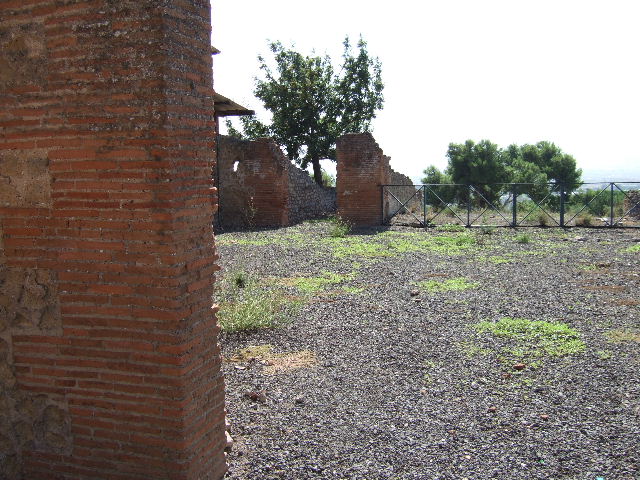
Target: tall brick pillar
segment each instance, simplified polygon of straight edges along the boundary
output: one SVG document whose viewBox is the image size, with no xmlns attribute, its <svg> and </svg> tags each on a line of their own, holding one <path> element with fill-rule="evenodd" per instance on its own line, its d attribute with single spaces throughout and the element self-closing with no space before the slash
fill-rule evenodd
<svg viewBox="0 0 640 480">
<path fill-rule="evenodd" d="M 390 184 L 390 175 L 389 158 L 385 156 L 373 137 L 369 132 L 360 134 L 348 134 L 339 138 L 337 142 L 337 165 L 336 186 L 338 215 L 356 226 L 373 226 L 382 224 L 383 209 L 381 195 L 381 185 Z"/>
<path fill-rule="evenodd" d="M 214 159 L 214 129 L 210 43 L 210 9 L 209 0 L 5 0 L 0 6 L 0 283 L 0 477 L 31 479 L 220 479 L 225 472 L 224 389 L 212 297 L 216 257 L 213 244 L 211 175 Z"/>
</svg>

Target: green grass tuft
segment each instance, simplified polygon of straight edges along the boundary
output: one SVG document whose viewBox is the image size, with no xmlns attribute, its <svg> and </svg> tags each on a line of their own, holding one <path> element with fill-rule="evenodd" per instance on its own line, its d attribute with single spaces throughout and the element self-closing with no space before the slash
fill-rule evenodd
<svg viewBox="0 0 640 480">
<path fill-rule="evenodd" d="M 623 250 L 625 251 L 623 252 L 636 253 L 640 252 L 640 243 L 637 244 L 632 246 Z"/>
<path fill-rule="evenodd" d="M 294 312 L 299 304 L 286 298 L 281 290 L 268 288 L 250 277 L 243 271 L 227 272 L 220 283 L 217 297 L 220 308 L 217 315 L 221 328 L 226 332 L 251 331 L 266 328 L 273 328 L 287 321 Z"/>
<path fill-rule="evenodd" d="M 375 258 L 380 257 L 393 257 L 412 252 L 431 252 L 452 255 L 460 254 L 477 245 L 475 237 L 467 233 L 448 235 L 430 235 L 423 232 L 412 233 L 406 232 L 387 231 L 371 236 L 350 236 L 342 238 L 323 238 L 323 243 L 331 248 L 333 255 L 338 258 L 353 257 Z"/>
<path fill-rule="evenodd" d="M 432 293 L 451 291 L 460 291 L 479 287 L 479 283 L 471 282 L 467 281 L 464 277 L 460 277 L 456 278 L 441 281 L 435 280 L 428 280 L 414 283 L 422 290 Z"/>
<path fill-rule="evenodd" d="M 352 229 L 352 225 L 347 221 L 338 216 L 334 216 L 329 218 L 332 225 L 329 235 L 333 238 L 344 238 L 350 233 Z"/>
<path fill-rule="evenodd" d="M 496 322 L 483 321 L 472 326 L 478 333 L 488 333 L 506 340 L 508 344 L 502 350 L 503 352 L 519 358 L 528 357 L 541 357 L 545 356 L 558 357 L 577 354 L 583 352 L 587 347 L 581 339 L 578 331 L 563 323 L 559 323 L 543 321 L 534 321 L 526 319 L 505 317 Z"/>
<path fill-rule="evenodd" d="M 305 293 L 310 294 L 314 294 L 325 289 L 327 286 L 336 285 L 354 278 L 355 274 L 342 274 L 326 271 L 324 271 L 320 276 L 310 277 L 295 277 L 284 279 L 282 283 L 288 286 L 292 286 Z"/>
<path fill-rule="evenodd" d="M 436 230 L 446 232 L 462 232 L 466 230 L 466 228 L 464 225 L 456 224 L 445 224 L 436 227 Z"/>
</svg>

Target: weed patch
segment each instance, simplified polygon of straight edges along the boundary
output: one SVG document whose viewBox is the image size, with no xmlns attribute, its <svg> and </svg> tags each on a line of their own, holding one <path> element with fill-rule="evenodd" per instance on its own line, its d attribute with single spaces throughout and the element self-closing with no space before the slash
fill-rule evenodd
<svg viewBox="0 0 640 480">
<path fill-rule="evenodd" d="M 613 353 L 607 350 L 600 350 L 596 352 L 596 355 L 602 360 L 607 360 L 613 358 Z"/>
<path fill-rule="evenodd" d="M 229 333 L 243 331 L 250 331 L 265 328 L 273 328 L 283 323 L 292 315 L 299 304 L 287 298 L 282 291 L 267 288 L 249 277 L 246 273 L 239 271 L 237 272 L 229 272 L 220 283 L 218 294 L 219 305 L 218 318 L 220 325 L 224 331 Z"/>
<path fill-rule="evenodd" d="M 332 225 L 331 229 L 329 233 L 331 237 L 336 238 L 344 238 L 350 233 L 352 229 L 352 225 L 350 223 L 338 216 L 330 217 L 330 221 Z"/>
<path fill-rule="evenodd" d="M 519 318 L 511 318 L 505 317 L 496 322 L 483 321 L 472 326 L 479 333 L 488 333 L 501 340 L 500 351 L 509 356 L 521 359 L 527 357 L 559 357 L 578 354 L 585 350 L 586 346 L 580 337 L 578 331 L 563 323 L 559 323 L 543 321 L 535 321 Z"/>
<path fill-rule="evenodd" d="M 434 293 L 450 291 L 460 291 L 479 287 L 479 283 L 466 281 L 468 280 L 463 277 L 456 278 L 441 281 L 435 280 L 428 280 L 417 282 L 415 282 L 415 285 L 422 290 L 430 293 Z"/>
<path fill-rule="evenodd" d="M 458 346 L 462 351 L 468 358 L 472 358 L 475 356 L 483 356 L 487 355 L 492 352 L 488 348 L 484 348 L 471 341 L 463 341 L 458 343 Z"/>
<path fill-rule="evenodd" d="M 594 271 L 598 269 L 598 268 L 596 265 L 592 264 L 584 264 L 576 266 L 578 269 L 584 271 Z"/>
<path fill-rule="evenodd" d="M 477 257 L 479 261 L 482 261 L 491 263 L 496 264 L 500 264 L 511 263 L 514 259 L 510 256 L 501 256 L 496 255 L 492 256 L 483 256 Z"/>
<path fill-rule="evenodd" d="M 464 225 L 456 224 L 445 224 L 436 227 L 436 230 L 444 232 L 462 232 L 466 230 L 466 228 Z"/>
<path fill-rule="evenodd" d="M 639 253 L 640 251 L 640 243 L 636 244 L 623 250 L 623 252 L 632 253 Z"/>
<path fill-rule="evenodd" d="M 429 235 L 424 232 L 415 233 L 389 231 L 370 236 L 351 236 L 343 238 L 324 238 L 324 244 L 330 247 L 334 256 L 338 258 L 353 257 L 373 258 L 378 257 L 393 257 L 412 252 L 431 252 L 452 255 L 460 254 L 476 245 L 476 239 L 471 235 L 465 233 L 449 235 Z"/>
</svg>

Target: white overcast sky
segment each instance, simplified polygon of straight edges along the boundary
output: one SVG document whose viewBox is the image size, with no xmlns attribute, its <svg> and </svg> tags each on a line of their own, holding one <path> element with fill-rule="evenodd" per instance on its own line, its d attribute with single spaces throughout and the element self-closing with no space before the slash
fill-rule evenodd
<svg viewBox="0 0 640 480">
<path fill-rule="evenodd" d="M 418 180 L 423 169 L 432 164 L 444 169 L 448 143 L 488 139 L 501 146 L 551 140 L 576 158 L 579 166 L 598 179 L 640 179 L 640 0 L 447 0 L 429 1 L 325 0 L 321 2 L 294 0 L 212 0 L 213 33 L 211 42 L 223 52 L 214 57 L 214 87 L 222 94 L 260 113 L 260 102 L 253 97 L 254 78 L 258 72 L 257 54 L 267 54 L 267 40 L 278 40 L 305 53 L 329 54 L 339 62 L 345 34 L 356 40 L 361 34 L 368 43 L 369 54 L 379 57 L 382 64 L 385 105 L 374 122 L 372 131 L 379 145 L 391 159 L 393 168 Z"/>
</svg>

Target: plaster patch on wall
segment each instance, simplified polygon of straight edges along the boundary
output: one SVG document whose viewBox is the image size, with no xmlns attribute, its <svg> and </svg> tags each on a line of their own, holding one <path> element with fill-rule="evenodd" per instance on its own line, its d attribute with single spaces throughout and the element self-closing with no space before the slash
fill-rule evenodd
<svg viewBox="0 0 640 480">
<path fill-rule="evenodd" d="M 0 337 L 0 470 L 3 479 L 17 480 L 22 478 L 21 465 L 22 461 L 21 457 L 23 451 L 36 449 L 42 451 L 61 453 L 68 453 L 71 447 L 71 424 L 66 405 L 53 402 L 47 395 L 21 391 L 17 388 L 10 344 L 4 339 Z"/>
<path fill-rule="evenodd" d="M 10 268 L 0 265 L 0 334 L 9 329 L 14 333 L 27 334 L 59 333 L 61 326 L 61 318 L 55 274 L 51 271 L 43 269 Z"/>
<path fill-rule="evenodd" d="M 51 203 L 51 177 L 48 166 L 47 149 L 32 149 L 30 150 L 10 150 L 0 151 L 0 206 L 23 207 L 49 207 Z"/>
<path fill-rule="evenodd" d="M 47 70 L 45 37 L 43 24 L 33 22 L 20 25 L 10 25 L 0 29 L 0 86 L 5 87 L 30 83 L 38 83 L 43 81 Z"/>
</svg>

